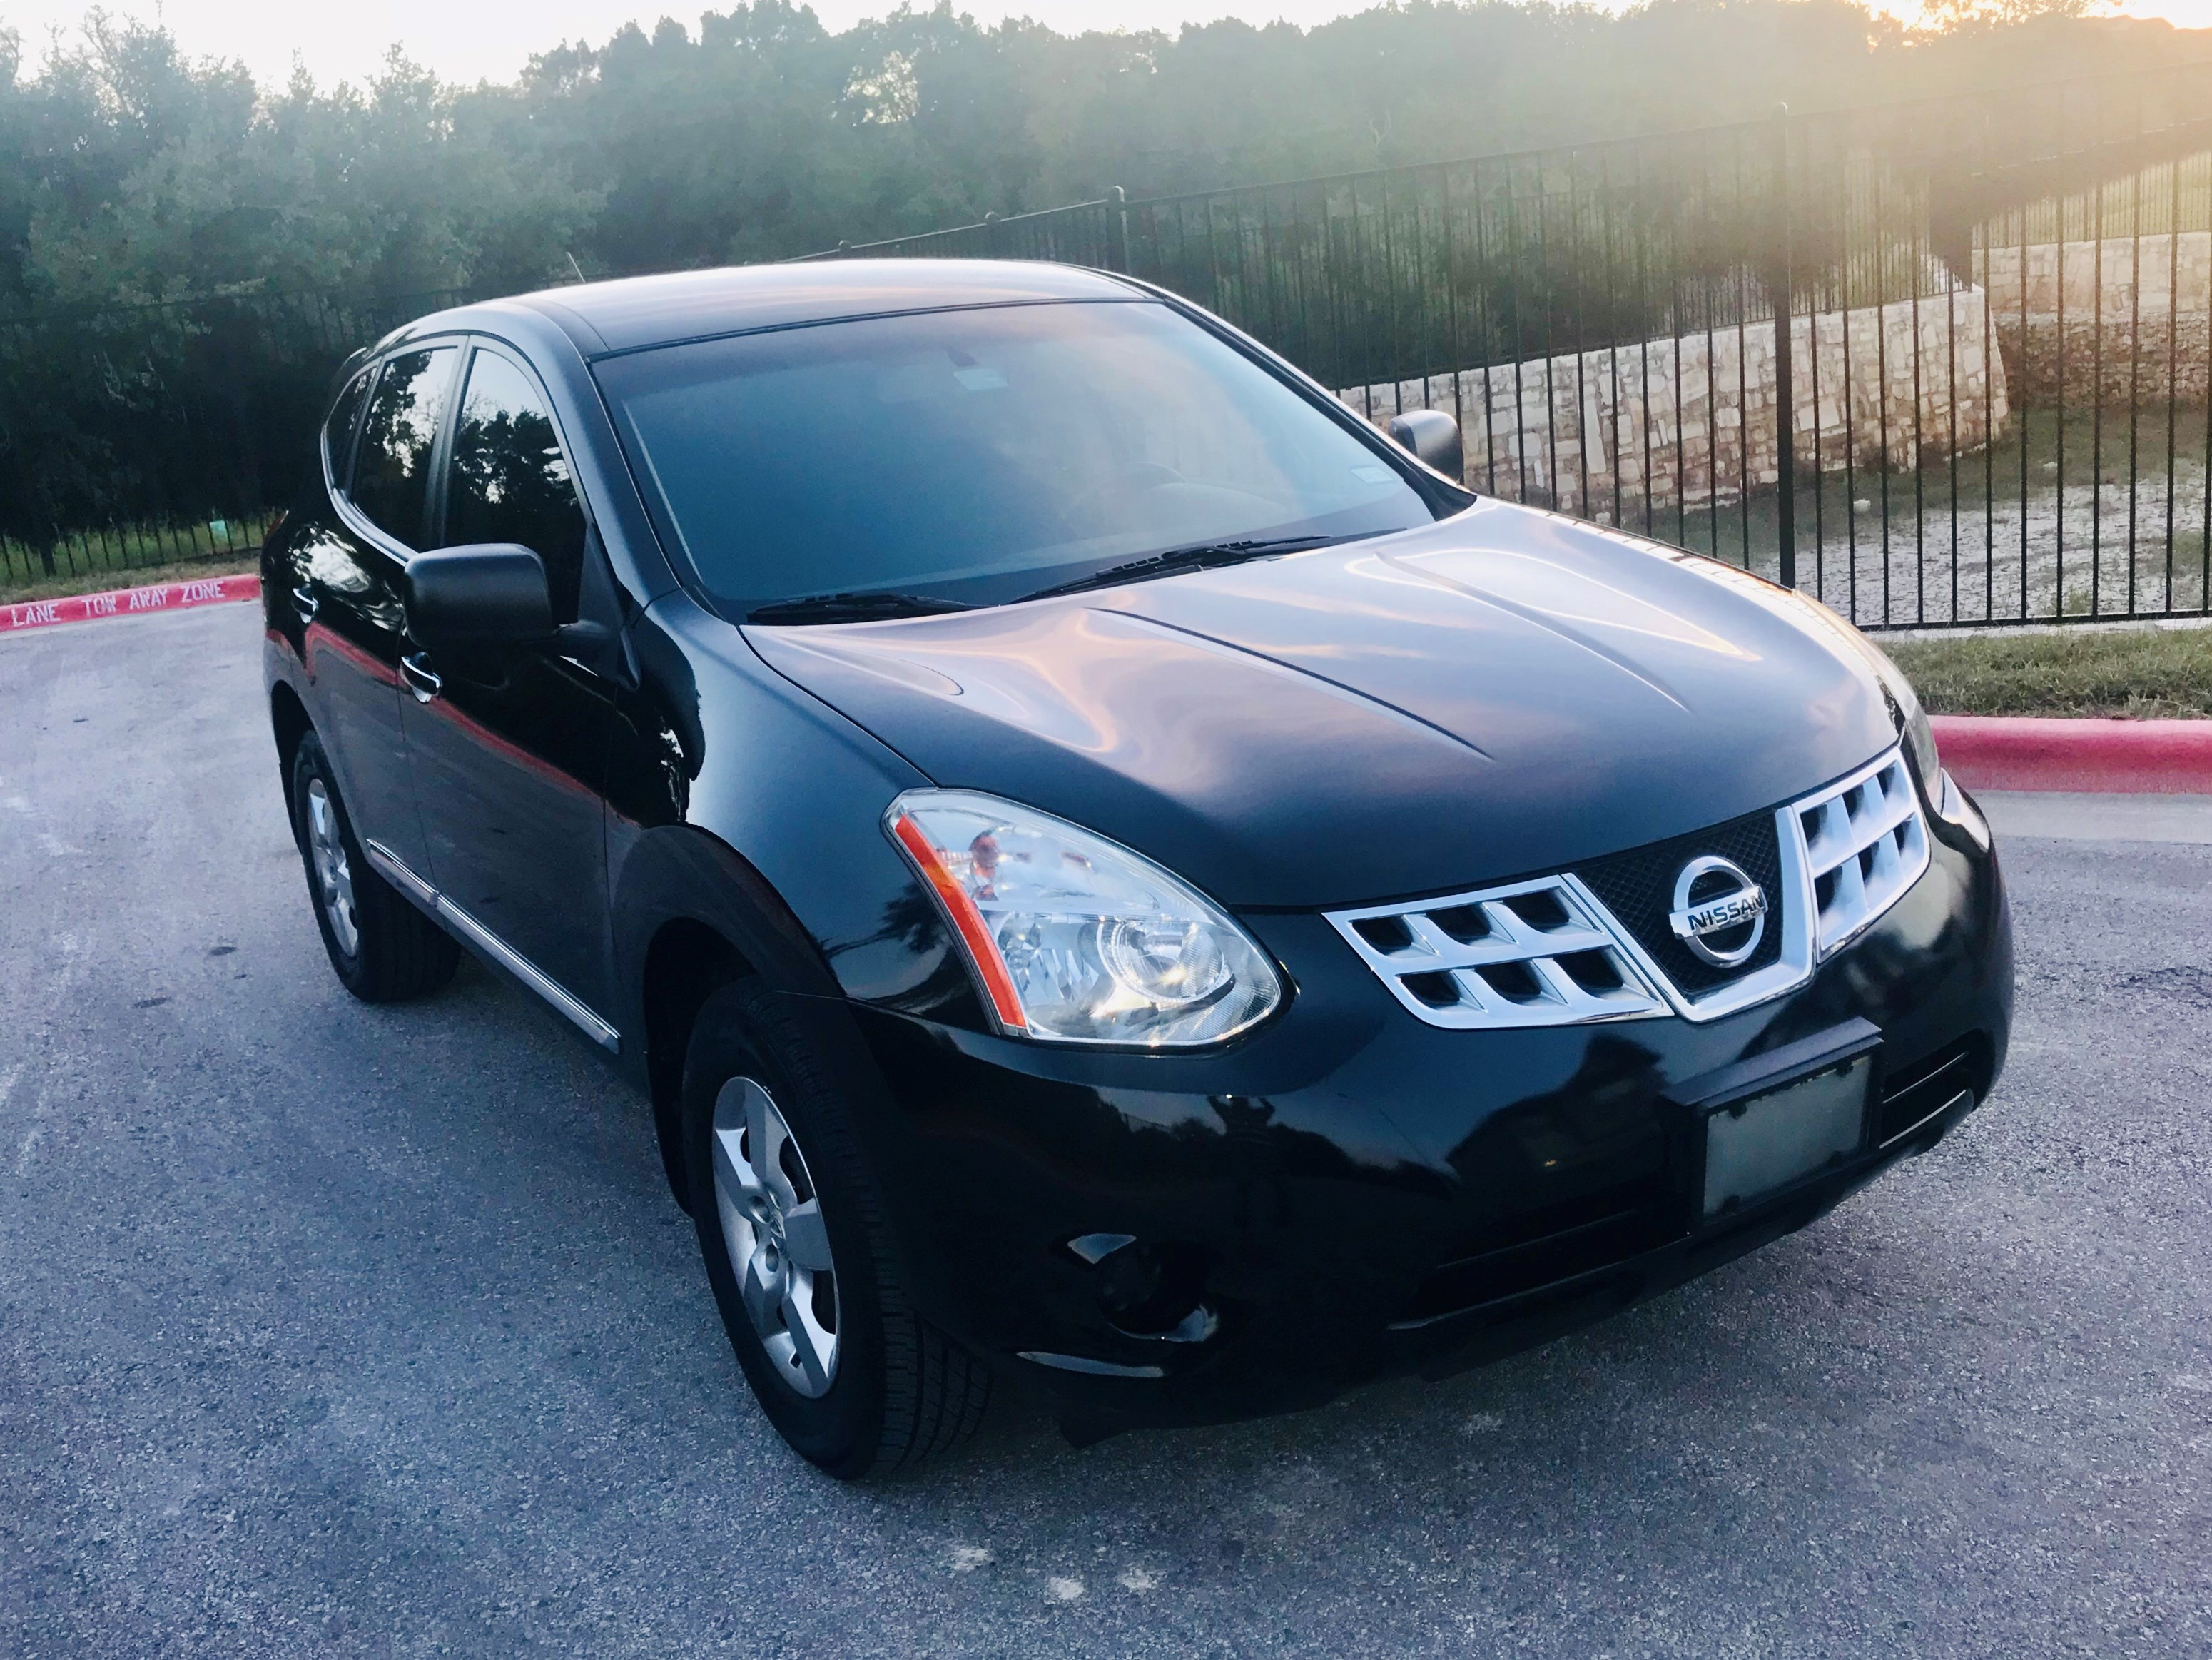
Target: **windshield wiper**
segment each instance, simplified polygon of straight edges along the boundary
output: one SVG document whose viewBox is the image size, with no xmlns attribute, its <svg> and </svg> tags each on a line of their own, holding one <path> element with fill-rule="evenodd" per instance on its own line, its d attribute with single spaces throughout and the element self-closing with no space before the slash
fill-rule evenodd
<svg viewBox="0 0 2212 1660">
<path fill-rule="evenodd" d="M 1249 559 L 1322 546 L 1347 538 L 1310 534 L 1303 536 L 1229 540 L 1189 544 L 1107 568 L 1089 575 L 1024 595 L 1025 599 L 1036 599 L 1094 589 L 1160 575 L 1235 564 Z"/>
<path fill-rule="evenodd" d="M 927 616 L 971 609 L 960 602 L 921 594 L 888 591 L 854 591 L 781 601 L 752 609 L 745 615 L 747 623 L 765 624 L 830 623 Z"/>
</svg>

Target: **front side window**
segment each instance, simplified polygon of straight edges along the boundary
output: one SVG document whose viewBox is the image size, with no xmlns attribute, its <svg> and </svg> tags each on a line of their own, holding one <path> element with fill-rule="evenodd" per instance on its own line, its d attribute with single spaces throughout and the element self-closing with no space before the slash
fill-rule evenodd
<svg viewBox="0 0 2212 1660">
<path fill-rule="evenodd" d="M 432 453 L 444 415 L 457 352 L 452 345 L 400 354 L 386 362 L 366 411 L 349 496 L 378 527 L 407 546 L 420 544 Z"/>
<path fill-rule="evenodd" d="M 355 425 L 371 375 L 367 369 L 351 378 L 339 393 L 325 423 L 323 440 L 330 476 L 343 489 Z"/>
<path fill-rule="evenodd" d="M 574 619 L 586 527 L 573 478 L 543 397 L 522 371 L 501 356 L 480 350 L 472 359 L 453 439 L 444 539 L 450 544 L 514 542 L 538 552 L 547 571 L 557 620 Z"/>
<path fill-rule="evenodd" d="M 1204 544 L 1332 540 L 1409 528 L 1436 515 L 1401 471 L 1342 423 L 1227 344 L 1158 302 L 1101 301 L 988 308 L 833 323 L 640 352 L 602 363 L 597 370 L 637 471 L 649 483 L 702 586 L 732 612 L 746 616 L 818 595 L 897 593 L 962 605 L 1002 603 L 1165 551 Z"/>
</svg>

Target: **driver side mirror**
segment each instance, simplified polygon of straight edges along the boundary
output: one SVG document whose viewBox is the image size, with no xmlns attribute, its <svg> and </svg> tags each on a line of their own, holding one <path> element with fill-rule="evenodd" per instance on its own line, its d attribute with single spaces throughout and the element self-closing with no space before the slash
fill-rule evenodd
<svg viewBox="0 0 2212 1660">
<path fill-rule="evenodd" d="M 518 544 L 467 544 L 417 555 L 409 560 L 404 573 L 404 605 L 409 635 L 420 645 L 434 654 L 550 642 L 556 636 L 547 575 L 538 554 Z"/>
<path fill-rule="evenodd" d="M 1437 410 L 1419 410 L 1399 414 L 1388 423 L 1388 435 L 1426 465 L 1457 483 L 1464 481 L 1464 462 L 1462 434 L 1455 418 Z"/>
</svg>

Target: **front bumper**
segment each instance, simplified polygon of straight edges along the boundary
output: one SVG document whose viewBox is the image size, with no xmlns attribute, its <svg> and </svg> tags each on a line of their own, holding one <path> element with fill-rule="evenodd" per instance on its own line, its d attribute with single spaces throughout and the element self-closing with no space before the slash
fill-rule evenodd
<svg viewBox="0 0 2212 1660">
<path fill-rule="evenodd" d="M 1413 1371 L 1437 1376 L 1542 1341 L 1685 1280 L 1816 1218 L 1897 1159 L 1929 1146 L 1987 1095 L 2004 1061 L 2013 995 L 2009 919 L 1996 855 L 1982 837 L 1935 818 L 1929 869 L 1893 909 L 1793 993 L 1705 1025 L 1672 1018 L 1524 1031 L 1444 1031 L 1409 1016 L 1319 915 L 1271 913 L 1242 919 L 1291 972 L 1297 994 L 1283 1016 L 1227 1051 L 1200 1057 L 1086 1052 L 999 1038 L 856 1004 L 836 1006 L 859 1024 L 854 1080 L 875 1106 L 868 1129 L 914 1296 L 925 1315 L 1090 1428 L 1224 1420 L 1316 1404 L 1366 1379 Z M 1701 1223 L 1694 1081 L 1856 1022 L 1879 1029 L 1869 1133 L 1855 1155 L 1713 1225 Z M 1148 1301 L 1129 1289 L 1127 1252 L 1092 1263 L 1100 1236 L 1138 1241 L 1160 1291 Z"/>
</svg>

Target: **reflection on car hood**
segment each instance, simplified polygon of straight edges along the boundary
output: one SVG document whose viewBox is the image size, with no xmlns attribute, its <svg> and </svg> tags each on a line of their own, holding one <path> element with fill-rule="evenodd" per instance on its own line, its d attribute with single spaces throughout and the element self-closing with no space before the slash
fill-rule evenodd
<svg viewBox="0 0 2212 1660">
<path fill-rule="evenodd" d="M 1858 648 L 1814 605 L 1708 560 L 1547 513 L 1486 501 L 1447 521 L 1387 538 L 1054 599 L 916 620 L 745 631 L 769 663 L 894 747 L 942 786 L 981 789 L 1045 809 L 1135 847 L 1234 906 L 1315 906 L 1442 891 L 1545 870 L 1700 828 L 1792 797 L 1866 760 L 1895 739 L 1879 684 Z"/>
</svg>

